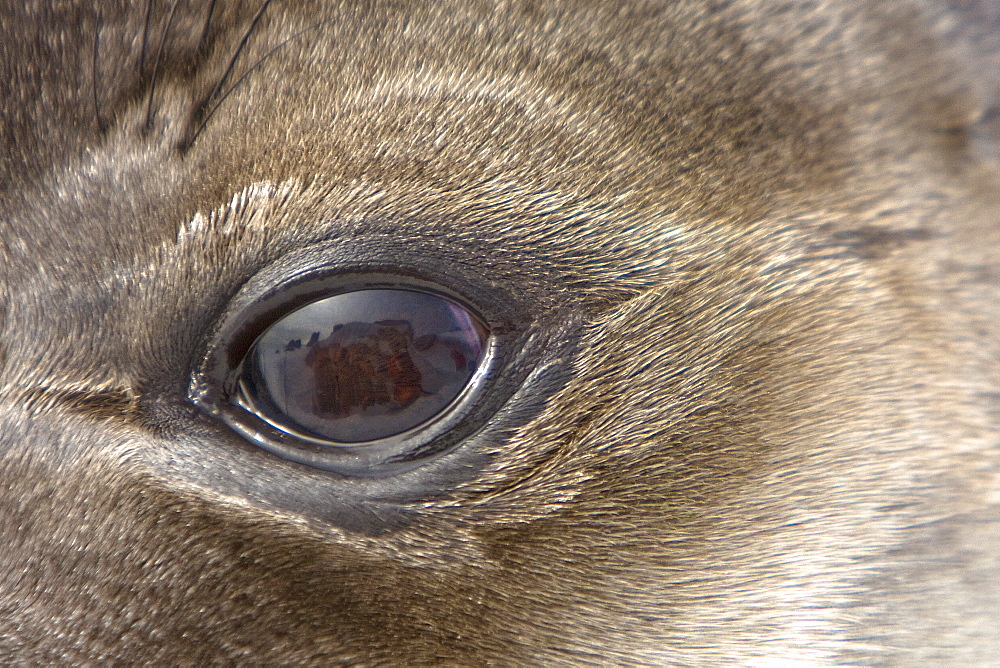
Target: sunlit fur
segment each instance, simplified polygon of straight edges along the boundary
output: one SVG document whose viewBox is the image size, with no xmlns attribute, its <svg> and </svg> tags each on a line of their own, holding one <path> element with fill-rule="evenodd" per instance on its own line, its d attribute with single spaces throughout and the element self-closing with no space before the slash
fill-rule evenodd
<svg viewBox="0 0 1000 668">
<path fill-rule="evenodd" d="M 1000 658 L 1000 213 L 1000 9 L 993 0 L 864 2 L 455 0 L 385 1 L 8 1 L 0 10 L 0 663 L 358 663 L 367 665 L 625 663 L 732 665 L 787 663 L 988 664 Z M 526 384 L 464 443 L 409 473 L 349 479 L 275 458 L 191 407 L 187 388 L 221 318 L 243 286 L 270 265 L 316 243 L 357 244 L 360 259 L 391 272 L 396 248 L 430 258 L 442 286 L 460 273 L 520 299 L 541 344 L 521 365 Z"/>
</svg>

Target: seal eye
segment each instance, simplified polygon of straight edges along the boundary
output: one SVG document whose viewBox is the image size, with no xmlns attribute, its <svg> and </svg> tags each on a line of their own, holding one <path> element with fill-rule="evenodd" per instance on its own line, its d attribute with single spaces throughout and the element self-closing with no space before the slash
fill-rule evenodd
<svg viewBox="0 0 1000 668">
<path fill-rule="evenodd" d="M 256 341 L 246 355 L 239 378 L 241 404 L 278 430 L 286 433 L 338 445 L 361 444 L 399 435 L 418 428 L 446 411 L 469 385 L 487 352 L 488 329 L 472 311 L 450 299 L 426 292 L 401 289 L 363 289 L 332 296 L 304 305 L 272 324 Z"/>
<path fill-rule="evenodd" d="M 526 358 L 541 345 L 531 313 L 520 301 L 479 275 L 450 270 L 447 264 L 434 264 L 435 281 L 427 278 L 432 250 L 422 249 L 411 262 L 406 248 L 393 251 L 393 273 L 383 271 L 369 256 L 359 265 L 354 262 L 364 250 L 354 243 L 348 249 L 332 242 L 285 256 L 246 282 L 221 314 L 187 386 L 190 403 L 252 444 L 288 461 L 350 477 L 381 477 L 409 471 L 458 449 L 489 424 L 535 368 Z"/>
</svg>

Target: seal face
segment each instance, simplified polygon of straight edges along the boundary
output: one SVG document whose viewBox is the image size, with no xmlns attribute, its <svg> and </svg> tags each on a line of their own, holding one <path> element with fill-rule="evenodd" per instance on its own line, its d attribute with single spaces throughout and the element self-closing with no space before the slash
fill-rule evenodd
<svg viewBox="0 0 1000 668">
<path fill-rule="evenodd" d="M 992 663 L 998 655 L 1000 508 L 1000 186 L 1000 11 L 990 2 L 815 3 L 516 0 L 511 1 L 90 1 L 0 6 L 0 461 L 0 663 L 551 664 Z"/>
</svg>

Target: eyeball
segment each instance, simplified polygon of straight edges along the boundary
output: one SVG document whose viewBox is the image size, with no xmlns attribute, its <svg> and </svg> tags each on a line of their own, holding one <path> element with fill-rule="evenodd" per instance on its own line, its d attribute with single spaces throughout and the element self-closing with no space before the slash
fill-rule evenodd
<svg viewBox="0 0 1000 668">
<path fill-rule="evenodd" d="M 470 387 L 486 356 L 489 330 L 479 317 L 468 308 L 451 299 L 424 291 L 400 289 L 361 289 L 309 302 L 277 320 L 259 336 L 244 358 L 239 375 L 239 401 L 245 408 L 279 431 L 315 443 L 351 448 L 416 431 L 448 414 L 448 410 Z"/>
<path fill-rule="evenodd" d="M 218 419 L 248 441 L 284 459 L 317 468 L 353 476 L 380 476 L 412 468 L 451 448 L 475 431 L 505 400 L 520 376 L 507 375 L 508 386 L 497 385 L 499 368 L 509 369 L 509 352 L 518 346 L 510 318 L 505 316 L 502 297 L 492 298 L 474 292 L 497 327 L 460 297 L 421 278 L 363 272 L 326 274 L 318 270 L 271 283 L 267 273 L 236 297 L 219 324 L 190 387 L 190 400 L 202 411 Z"/>
</svg>

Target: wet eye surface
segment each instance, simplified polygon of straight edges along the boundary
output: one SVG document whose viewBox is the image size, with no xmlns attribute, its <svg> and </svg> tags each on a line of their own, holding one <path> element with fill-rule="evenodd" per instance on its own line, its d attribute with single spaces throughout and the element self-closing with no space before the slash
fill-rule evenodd
<svg viewBox="0 0 1000 668">
<path fill-rule="evenodd" d="M 484 426 L 516 389 L 531 367 L 514 365 L 526 348 L 528 320 L 503 291 L 479 288 L 477 282 L 449 276 L 449 283 L 460 283 L 461 292 L 417 276 L 363 271 L 330 272 L 323 266 L 309 268 L 317 252 L 329 262 L 335 252 L 306 250 L 262 271 L 235 296 L 214 331 L 188 388 L 191 403 L 248 441 L 283 459 L 349 476 L 383 476 L 409 470 L 454 449 Z"/>
<path fill-rule="evenodd" d="M 358 445 L 404 434 L 436 420 L 468 390 L 487 353 L 489 329 L 470 309 L 446 297 L 422 291 L 399 289 L 362 289 L 316 300 L 280 318 L 258 337 L 244 358 L 238 378 L 240 401 L 246 409 L 279 431 L 310 440 L 340 445 Z"/>
<path fill-rule="evenodd" d="M 543 291 L 510 290 L 511 281 L 492 276 L 489 265 L 455 259 L 453 249 L 410 239 L 400 244 L 387 237 L 325 240 L 280 257 L 244 282 L 217 315 L 188 378 L 187 399 L 208 418 L 220 422 L 250 444 L 284 460 L 350 478 L 380 478 L 404 474 L 434 462 L 427 475 L 468 472 L 469 462 L 487 457 L 483 444 L 541 407 L 546 397 L 568 378 L 577 315 L 557 307 Z M 200 419 L 192 425 L 207 446 L 218 435 L 218 446 L 251 466 L 283 466 L 239 447 Z M 522 397 L 527 383 L 537 388 Z M 518 401 L 516 412 L 508 413 L 512 401 Z"/>
</svg>

